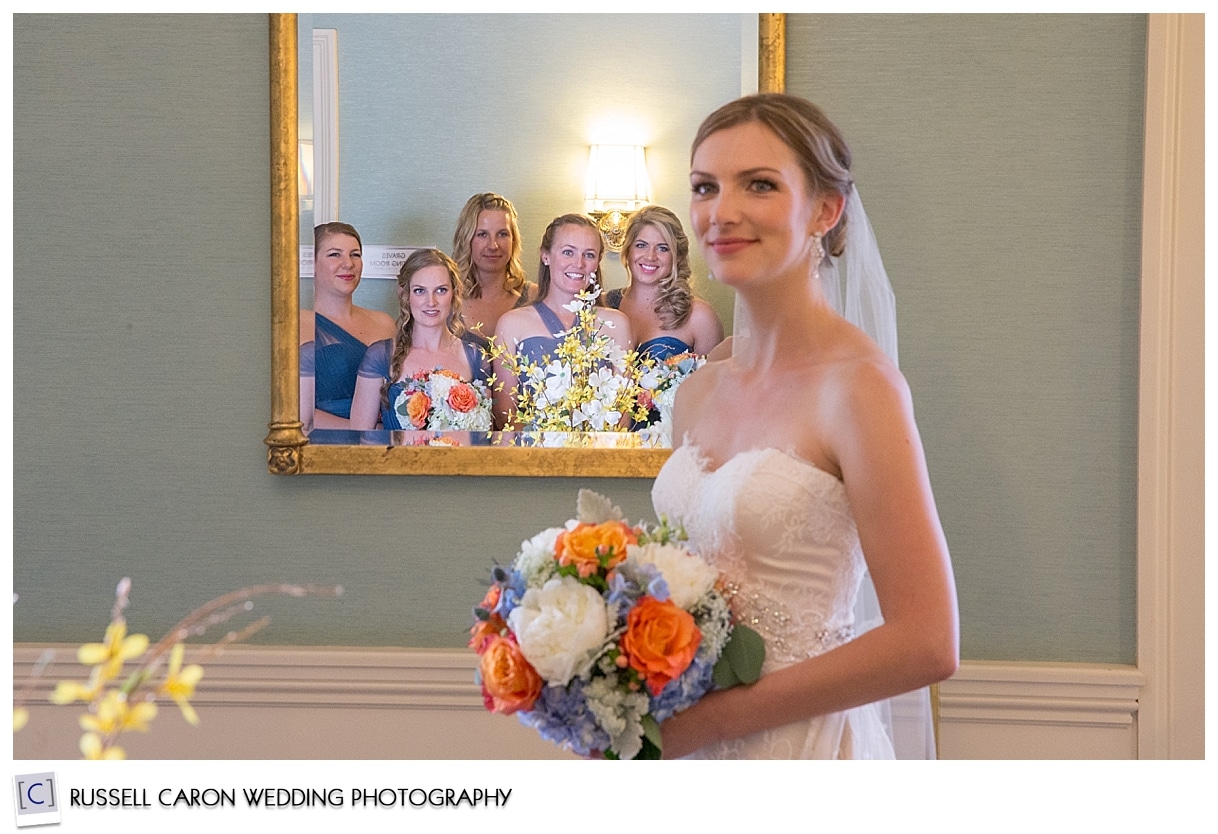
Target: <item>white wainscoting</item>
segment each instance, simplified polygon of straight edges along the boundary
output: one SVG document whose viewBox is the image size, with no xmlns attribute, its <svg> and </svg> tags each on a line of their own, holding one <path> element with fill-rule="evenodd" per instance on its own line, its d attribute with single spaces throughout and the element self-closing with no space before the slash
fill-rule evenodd
<svg viewBox="0 0 1218 834">
<path fill-rule="evenodd" d="M 202 721 L 195 728 L 186 723 L 171 700 L 163 700 L 150 733 L 125 735 L 123 745 L 131 758 L 187 759 L 538 759 L 571 758 L 510 718 L 485 712 L 473 675 L 476 659 L 471 652 L 456 650 L 264 647 L 236 646 L 218 656 L 204 659 L 205 675 L 193 700 Z M 940 686 L 940 750 L 943 759 L 1137 759 L 1137 708 L 1144 677 L 1133 667 L 1076 664 L 964 663 L 955 677 Z M 30 724 L 14 736 L 14 759 L 76 759 L 79 706 L 50 706 L 45 699 L 58 680 L 84 680 L 86 671 L 75 662 L 75 647 L 18 645 L 14 650 L 14 699 L 30 708 Z M 56 655 L 38 677 L 31 677 L 31 670 L 48 649 Z"/>
<path fill-rule="evenodd" d="M 1135 667 L 1055 663 L 963 663 L 954 677 L 940 685 L 939 712 L 940 758 L 948 759 L 1137 759 L 1137 712 L 1144 676 Z"/>
</svg>

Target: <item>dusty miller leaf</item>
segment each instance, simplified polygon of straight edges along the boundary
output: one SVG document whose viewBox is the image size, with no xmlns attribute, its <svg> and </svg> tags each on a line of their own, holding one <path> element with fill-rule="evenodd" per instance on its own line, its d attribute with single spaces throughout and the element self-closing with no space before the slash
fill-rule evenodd
<svg viewBox="0 0 1218 834">
<path fill-rule="evenodd" d="M 577 500 L 577 520 L 584 523 L 597 524 L 612 520 L 623 520 L 623 514 L 620 508 L 614 504 L 606 497 L 586 488 L 581 488 L 578 493 Z"/>
</svg>

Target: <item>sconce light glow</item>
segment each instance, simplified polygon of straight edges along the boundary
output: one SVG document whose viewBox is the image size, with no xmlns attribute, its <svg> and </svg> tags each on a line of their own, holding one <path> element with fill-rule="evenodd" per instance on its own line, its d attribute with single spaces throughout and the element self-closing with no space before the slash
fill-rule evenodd
<svg viewBox="0 0 1218 834">
<path fill-rule="evenodd" d="M 611 252 L 620 252 L 623 239 L 625 223 L 630 214 L 650 202 L 651 187 L 646 167 L 644 146 L 638 145 L 604 145 L 591 145 L 584 192 L 585 210 L 599 225 Z"/>
</svg>

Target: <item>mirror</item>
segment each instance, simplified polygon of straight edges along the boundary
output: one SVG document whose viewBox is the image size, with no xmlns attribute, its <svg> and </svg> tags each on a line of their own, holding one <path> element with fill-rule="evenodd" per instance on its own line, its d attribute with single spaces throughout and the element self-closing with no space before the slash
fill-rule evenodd
<svg viewBox="0 0 1218 834">
<path fill-rule="evenodd" d="M 396 40 L 345 45 L 372 56 L 370 75 L 385 75 L 402 51 L 426 49 L 449 56 L 459 46 L 424 34 L 426 24 L 469 27 L 468 44 L 477 57 L 460 59 L 469 72 L 485 76 L 472 103 L 427 92 L 455 116 L 451 123 L 427 116 L 410 96 L 427 85 L 400 78 L 392 88 L 368 93 L 380 105 L 339 123 L 335 140 L 345 155 L 331 160 L 333 182 L 342 174 L 343 192 L 326 193 L 324 153 L 303 177 L 302 150 L 324 140 L 312 111 L 312 55 L 307 53 L 314 26 L 335 20 L 335 15 L 270 16 L 272 233 L 272 418 L 267 438 L 269 470 L 277 474 L 440 474 L 654 477 L 669 453 L 665 448 L 623 447 L 624 438 L 593 435 L 528 439 L 532 445 L 516 445 L 511 437 L 495 437 L 486 445 L 421 445 L 428 437 L 400 432 L 345 433 L 311 441 L 302 428 L 299 404 L 299 308 L 310 306 L 311 281 L 301 278 L 301 246 L 318 215 L 336 205 L 340 219 L 359 228 L 366 248 L 432 246 L 448 251 L 457 212 L 471 192 L 491 190 L 509 195 L 520 212 L 526 271 L 535 276 L 537 243 L 544 225 L 560 213 L 582 210 L 582 169 L 597 126 L 591 118 L 574 119 L 562 137 L 563 159 L 547 151 L 536 154 L 527 138 L 509 145 L 495 128 L 504 107 L 554 115 L 561 96 L 548 94 L 561 83 L 575 83 L 611 125 L 622 125 L 622 112 L 641 113 L 656 201 L 685 216 L 687 147 L 700 117 L 744 89 L 782 89 L 783 15 L 762 15 L 742 25 L 740 15 L 677 15 L 688 23 L 693 17 L 733 22 L 742 70 L 692 117 L 676 123 L 674 100 L 685 98 L 682 86 L 666 74 L 701 51 L 697 43 L 658 69 L 605 41 L 566 37 L 573 22 L 633 27 L 634 43 L 658 43 L 647 32 L 664 16 L 588 15 L 401 15 L 386 19 L 410 27 L 410 34 L 399 28 Z M 545 74 L 542 82 L 514 77 L 496 61 L 506 26 L 557 27 L 551 39 L 555 59 L 569 62 L 571 71 Z M 414 162 L 419 153 L 405 153 L 388 134 L 447 149 L 454 162 Z M 394 281 L 366 276 L 359 291 L 373 300 L 356 303 L 391 311 L 384 297 L 393 298 Z M 475 161 L 505 147 L 507 155 L 494 168 L 467 175 Z M 646 89 L 648 83 L 665 85 L 663 98 L 631 96 L 631 89 Z M 714 291 L 728 292 L 702 279 L 694 288 L 715 304 Z M 620 264 L 608 252 L 603 260 L 609 287 Z M 512 48 L 524 53 L 523 64 L 541 63 L 509 36 Z M 521 101 L 516 86 L 546 84 Z M 709 61 L 725 64 L 722 50 L 702 50 Z M 507 172 L 525 177 L 514 188 L 502 185 Z M 427 179 L 438 171 L 448 173 L 448 185 Z M 381 132 L 362 140 L 368 120 Z M 494 34 L 473 32 L 480 17 Z M 356 96 L 342 87 L 342 101 L 350 103 Z M 374 16 L 360 15 L 363 30 Z M 302 203 L 301 186 L 312 191 Z M 706 273 L 694 262 L 695 277 Z"/>
</svg>

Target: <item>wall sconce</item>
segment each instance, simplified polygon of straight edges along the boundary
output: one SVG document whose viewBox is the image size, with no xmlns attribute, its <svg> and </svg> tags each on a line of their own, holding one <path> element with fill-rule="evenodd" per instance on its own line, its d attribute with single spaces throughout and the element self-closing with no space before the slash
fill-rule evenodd
<svg viewBox="0 0 1218 834">
<path fill-rule="evenodd" d="M 591 146 L 584 194 L 586 213 L 596 221 L 605 239 L 607 248 L 613 252 L 620 252 L 624 239 L 626 221 L 633 212 L 650 202 L 650 185 L 645 162 L 645 148 L 640 145 L 595 145 Z"/>
</svg>

